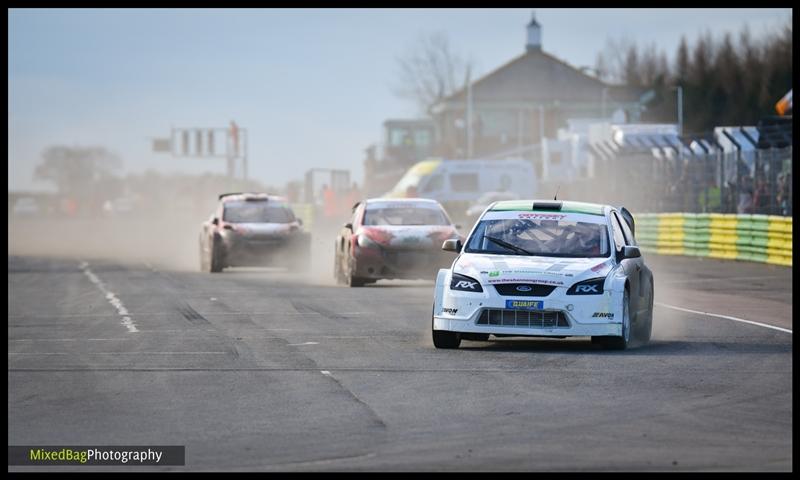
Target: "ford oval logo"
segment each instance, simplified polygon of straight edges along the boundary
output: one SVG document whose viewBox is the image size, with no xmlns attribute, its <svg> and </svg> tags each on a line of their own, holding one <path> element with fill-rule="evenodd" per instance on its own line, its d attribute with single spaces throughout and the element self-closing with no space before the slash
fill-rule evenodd
<svg viewBox="0 0 800 480">
<path fill-rule="evenodd" d="M 532 289 L 532 287 L 525 285 L 520 285 L 516 287 L 516 290 L 520 292 L 530 292 Z"/>
</svg>

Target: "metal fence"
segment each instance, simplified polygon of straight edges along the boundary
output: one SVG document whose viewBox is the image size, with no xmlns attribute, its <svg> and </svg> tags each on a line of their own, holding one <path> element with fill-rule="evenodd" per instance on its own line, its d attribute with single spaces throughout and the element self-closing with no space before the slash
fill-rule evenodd
<svg viewBox="0 0 800 480">
<path fill-rule="evenodd" d="M 612 203 L 628 205 L 640 212 L 734 213 L 762 214 L 792 216 L 792 147 L 761 149 L 746 151 L 728 151 L 706 148 L 699 152 L 679 145 L 672 149 L 622 149 L 613 155 L 595 155 L 595 184 L 603 186 Z"/>
</svg>

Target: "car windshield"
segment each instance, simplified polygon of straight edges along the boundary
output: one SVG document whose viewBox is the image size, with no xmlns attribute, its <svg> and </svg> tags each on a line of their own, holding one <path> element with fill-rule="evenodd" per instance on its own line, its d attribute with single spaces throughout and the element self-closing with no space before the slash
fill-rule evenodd
<svg viewBox="0 0 800 480">
<path fill-rule="evenodd" d="M 512 255 L 526 255 L 568 257 L 607 257 L 610 251 L 606 225 L 602 223 L 562 220 L 513 218 L 481 220 L 467 244 L 466 252 Z"/>
<path fill-rule="evenodd" d="M 442 211 L 437 208 L 426 208 L 398 206 L 399 207 L 377 208 L 367 208 L 364 215 L 363 225 L 368 226 L 407 225 L 449 225 L 450 223 Z"/>
<path fill-rule="evenodd" d="M 294 216 L 291 211 L 283 205 L 279 204 L 263 202 L 229 202 L 224 207 L 223 216 L 223 220 L 230 223 L 289 223 L 294 221 Z"/>
</svg>

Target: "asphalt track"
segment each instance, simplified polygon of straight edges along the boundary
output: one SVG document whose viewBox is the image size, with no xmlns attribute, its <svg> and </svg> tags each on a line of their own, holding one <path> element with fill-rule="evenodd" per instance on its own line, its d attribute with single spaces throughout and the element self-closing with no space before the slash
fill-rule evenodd
<svg viewBox="0 0 800 480">
<path fill-rule="evenodd" d="M 159 467 L 166 470 L 749 470 L 792 471 L 792 268 L 737 262 L 645 255 L 656 277 L 654 332 L 650 345 L 623 352 L 605 351 L 583 339 L 555 340 L 508 338 L 487 342 L 464 341 L 456 351 L 435 350 L 429 337 L 433 282 L 383 282 L 362 288 L 342 288 L 323 278 L 313 279 L 269 269 L 232 269 L 216 275 L 172 270 L 140 262 L 125 264 L 104 260 L 8 256 L 8 445 L 186 445 L 186 467 Z M 733 318 L 778 326 L 782 331 L 740 321 Z M 144 470 L 156 467 L 114 467 L 120 470 Z"/>
</svg>

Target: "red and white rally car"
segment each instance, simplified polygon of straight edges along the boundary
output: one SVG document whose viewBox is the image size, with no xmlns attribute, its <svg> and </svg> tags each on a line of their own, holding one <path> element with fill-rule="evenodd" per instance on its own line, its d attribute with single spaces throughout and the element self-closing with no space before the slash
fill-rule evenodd
<svg viewBox="0 0 800 480">
<path fill-rule="evenodd" d="M 296 272 L 304 272 L 308 270 L 310 262 L 310 234 L 302 229 L 302 220 L 297 218 L 289 205 L 283 197 L 259 193 L 231 193 L 220 195 L 218 205 L 211 217 L 203 223 L 199 241 L 201 271 L 220 272 L 226 267 L 247 266 L 282 266 Z"/>
<path fill-rule="evenodd" d="M 435 279 L 438 269 L 450 266 L 453 260 L 441 251 L 443 241 L 463 239 L 444 209 L 437 201 L 417 198 L 395 199 L 367 199 L 355 207 L 351 221 L 347 223 L 336 237 L 334 275 L 338 283 L 356 287 L 382 279 Z"/>
</svg>

